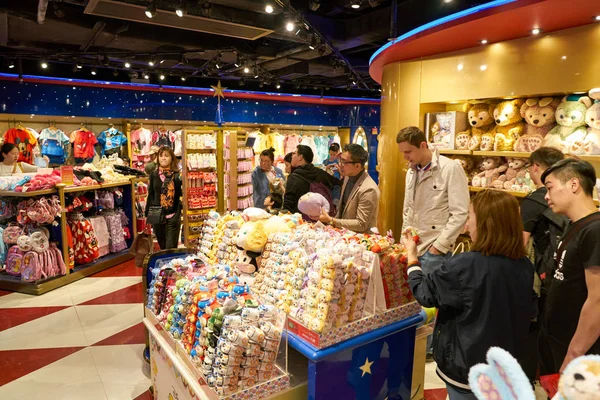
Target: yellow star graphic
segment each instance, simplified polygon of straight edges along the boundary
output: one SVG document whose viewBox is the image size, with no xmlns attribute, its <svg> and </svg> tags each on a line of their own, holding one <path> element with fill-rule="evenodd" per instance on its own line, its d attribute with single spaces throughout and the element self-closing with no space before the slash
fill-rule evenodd
<svg viewBox="0 0 600 400">
<path fill-rule="evenodd" d="M 364 377 L 365 373 L 372 374 L 371 369 L 371 367 L 374 362 L 369 362 L 369 360 L 367 356 L 365 363 L 365 364 L 358 368 L 363 371 L 361 377 Z"/>
<path fill-rule="evenodd" d="M 223 92 L 226 88 L 227 87 L 222 87 L 221 84 L 220 79 L 217 86 L 212 86 L 211 84 L 211 87 L 215 92 L 213 96 L 213 97 L 217 96 L 220 98 L 224 98 L 224 94 Z"/>
</svg>

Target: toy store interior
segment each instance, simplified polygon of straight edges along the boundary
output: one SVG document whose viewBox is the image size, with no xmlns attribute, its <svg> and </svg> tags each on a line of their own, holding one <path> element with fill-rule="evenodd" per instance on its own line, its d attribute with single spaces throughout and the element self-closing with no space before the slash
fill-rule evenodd
<svg viewBox="0 0 600 400">
<path fill-rule="evenodd" d="M 29 0 L 0 7 L 0 166 L 0 363 L 0 399 L 276 399 L 451 399 L 596 399 L 600 390 L 600 250 L 599 200 L 600 178 L 600 55 L 590 50 L 600 45 L 600 2 L 593 0 L 445 0 L 293 1 Z"/>
</svg>

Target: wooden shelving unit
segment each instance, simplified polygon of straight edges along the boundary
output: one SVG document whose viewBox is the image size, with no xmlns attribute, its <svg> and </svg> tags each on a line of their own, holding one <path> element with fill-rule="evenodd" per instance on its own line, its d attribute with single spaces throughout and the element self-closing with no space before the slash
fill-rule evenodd
<svg viewBox="0 0 600 400">
<path fill-rule="evenodd" d="M 238 185 L 238 175 L 241 173 L 251 173 L 251 171 L 238 171 L 238 163 L 241 161 L 254 161 L 254 158 L 245 158 L 237 159 L 237 149 L 244 148 L 248 137 L 248 135 L 246 131 L 235 129 L 230 129 L 224 133 L 229 135 L 229 151 L 230 159 L 226 159 L 223 156 L 225 162 L 229 162 L 229 171 L 227 171 L 229 179 L 229 183 L 225 189 L 226 195 L 228 201 L 225 207 L 229 210 L 238 210 L 238 200 L 247 197 L 251 197 L 251 195 L 242 197 L 238 196 L 238 187 L 249 184 Z"/>
<path fill-rule="evenodd" d="M 526 197 L 529 193 L 525 192 L 513 191 L 503 189 L 489 188 L 477 187 L 469 186 L 469 191 L 473 193 L 480 192 L 486 190 L 497 190 L 501 191 L 506 192 L 516 197 L 523 198 L 521 197 Z"/>
<path fill-rule="evenodd" d="M 459 150 L 447 149 L 443 149 L 438 151 L 440 152 L 438 153 L 445 155 L 471 155 L 473 152 L 470 150 Z"/>
</svg>

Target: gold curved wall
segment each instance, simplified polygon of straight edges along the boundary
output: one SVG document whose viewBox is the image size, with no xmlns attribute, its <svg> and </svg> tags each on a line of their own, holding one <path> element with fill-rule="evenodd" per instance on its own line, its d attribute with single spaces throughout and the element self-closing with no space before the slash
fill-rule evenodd
<svg viewBox="0 0 600 400">
<path fill-rule="evenodd" d="M 398 240 L 402 223 L 402 207 L 404 196 L 405 163 L 395 141 L 396 134 L 403 127 L 413 125 L 423 128 L 424 114 L 428 112 L 456 109 L 456 105 L 447 104 L 472 99 L 497 98 L 585 92 L 594 87 L 600 87 L 600 32 L 600 24 L 592 24 L 543 35 L 535 36 L 477 47 L 470 49 L 427 58 L 421 60 L 389 64 L 384 67 L 382 83 L 381 126 L 378 155 L 381 194 L 379 218 L 379 227 L 382 232 L 392 229 Z M 483 71 L 481 65 L 487 66 Z"/>
</svg>

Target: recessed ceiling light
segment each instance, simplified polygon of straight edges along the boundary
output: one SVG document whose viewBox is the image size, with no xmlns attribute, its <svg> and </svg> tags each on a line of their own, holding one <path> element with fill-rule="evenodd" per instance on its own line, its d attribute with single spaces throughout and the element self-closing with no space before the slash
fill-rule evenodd
<svg viewBox="0 0 600 400">
<path fill-rule="evenodd" d="M 359 9 L 361 7 L 360 2 L 361 1 L 352 1 L 351 4 L 351 8 L 355 9 Z"/>
<path fill-rule="evenodd" d="M 144 74 L 144 79 L 149 80 L 150 78 L 151 77 L 147 74 Z"/>
<path fill-rule="evenodd" d="M 13 61 L 8 61 L 8 67 L 9 69 L 13 69 L 15 66 L 15 65 Z"/>
<path fill-rule="evenodd" d="M 47 69 L 48 67 L 48 66 L 47 62 L 43 61 L 42 60 L 41 67 L 43 69 Z"/>
<path fill-rule="evenodd" d="M 600 15 L 598 15 L 593 18 L 597 21 L 600 21 Z"/>
<path fill-rule="evenodd" d="M 271 4 L 267 4 L 265 7 L 265 12 L 269 14 L 273 13 L 274 9 L 272 5 Z"/>
<path fill-rule="evenodd" d="M 153 18 L 156 14 L 156 4 L 154 0 L 152 0 L 148 6 L 145 11 L 145 15 L 149 18 Z"/>
<path fill-rule="evenodd" d="M 294 30 L 295 26 L 295 25 L 292 21 L 286 23 L 286 29 L 288 32 L 292 32 Z"/>
<path fill-rule="evenodd" d="M 281 88 L 281 84 L 278 83 L 276 86 L 277 89 L 280 89 Z"/>
<path fill-rule="evenodd" d="M 78 63 L 76 65 L 77 70 L 78 69 L 82 69 L 83 67 L 83 65 Z"/>
<path fill-rule="evenodd" d="M 97 73 L 97 72 L 96 68 L 92 68 L 91 73 L 91 74 L 95 76 Z"/>
<path fill-rule="evenodd" d="M 565 56 L 564 54 L 561 58 L 562 60 L 566 60 L 567 58 L 566 54 Z"/>
<path fill-rule="evenodd" d="M 480 66 L 480 70 L 483 71 L 487 70 L 488 67 L 486 67 L 488 66 L 484 64 Z"/>
<path fill-rule="evenodd" d="M 248 72 L 249 74 L 250 70 L 248 67 L 244 67 L 243 72 L 247 74 Z"/>
<path fill-rule="evenodd" d="M 159 78 L 161 81 L 165 79 L 165 75 L 163 74 L 162 73 L 159 77 Z"/>
<path fill-rule="evenodd" d="M 462 71 L 464 67 L 462 63 L 461 63 L 457 65 L 457 69 L 458 71 Z"/>
<path fill-rule="evenodd" d="M 125 62 L 124 67 L 126 68 L 130 68 L 131 66 L 132 65 L 128 62 Z"/>
<path fill-rule="evenodd" d="M 152 67 L 153 66 L 155 65 L 155 62 L 152 60 L 151 59 L 148 63 L 148 65 Z"/>
<path fill-rule="evenodd" d="M 186 77 L 185 76 L 181 76 L 181 81 L 186 81 Z"/>
<path fill-rule="evenodd" d="M 175 12 L 177 16 L 181 18 L 186 12 L 184 1 L 185 0 L 180 0 L 177 7 L 176 8 Z"/>
<path fill-rule="evenodd" d="M 538 35 L 541 31 L 541 29 L 537 28 L 533 28 L 535 29 L 532 29 L 531 33 L 534 35 Z"/>
<path fill-rule="evenodd" d="M 486 39 L 484 39 L 479 42 L 484 45 L 488 43 L 488 40 Z"/>
</svg>

